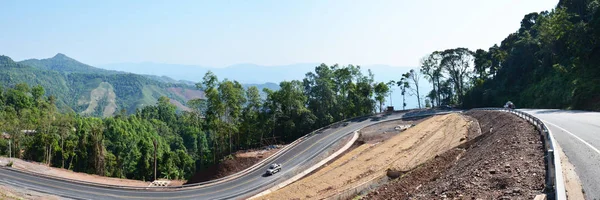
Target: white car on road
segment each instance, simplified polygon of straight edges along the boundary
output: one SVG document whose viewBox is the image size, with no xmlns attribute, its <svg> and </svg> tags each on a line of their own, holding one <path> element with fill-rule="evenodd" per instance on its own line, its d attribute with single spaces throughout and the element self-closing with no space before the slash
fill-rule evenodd
<svg viewBox="0 0 600 200">
<path fill-rule="evenodd" d="M 269 168 L 268 168 L 266 173 L 269 175 L 275 174 L 276 173 L 280 171 L 281 169 L 281 164 L 273 163 L 275 164 L 271 164 Z"/>
</svg>

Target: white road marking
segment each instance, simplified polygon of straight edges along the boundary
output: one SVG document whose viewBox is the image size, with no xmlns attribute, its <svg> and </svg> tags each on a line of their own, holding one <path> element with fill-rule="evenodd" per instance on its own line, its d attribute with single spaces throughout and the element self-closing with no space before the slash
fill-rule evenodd
<svg viewBox="0 0 600 200">
<path fill-rule="evenodd" d="M 544 120 L 542 120 L 544 123 L 549 124 L 558 128 L 574 137 L 579 140 L 586 145 L 599 154 L 600 154 L 600 150 L 596 148 L 587 142 L 583 140 L 583 139 L 579 137 L 567 130 L 557 125 Z"/>
</svg>

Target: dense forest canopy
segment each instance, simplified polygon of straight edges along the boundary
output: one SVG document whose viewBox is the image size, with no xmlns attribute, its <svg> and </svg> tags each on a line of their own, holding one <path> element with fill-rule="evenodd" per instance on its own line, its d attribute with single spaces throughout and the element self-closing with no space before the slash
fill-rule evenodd
<svg viewBox="0 0 600 200">
<path fill-rule="evenodd" d="M 486 50 L 480 48 L 474 52 L 463 48 L 459 48 L 433 52 L 422 60 L 421 71 L 432 84 L 434 89 L 427 96 L 439 105 L 449 104 L 460 105 L 466 108 L 491 106 L 498 107 L 511 100 L 519 107 L 600 110 L 600 23 L 599 0 L 561 0 L 555 10 L 526 14 L 521 22 L 521 27 L 502 41 L 500 46 L 495 45 Z"/>
</svg>

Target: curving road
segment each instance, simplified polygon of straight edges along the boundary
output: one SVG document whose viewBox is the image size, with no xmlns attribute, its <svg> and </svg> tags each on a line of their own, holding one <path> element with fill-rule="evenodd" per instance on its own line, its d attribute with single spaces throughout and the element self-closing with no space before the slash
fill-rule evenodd
<svg viewBox="0 0 600 200">
<path fill-rule="evenodd" d="M 600 199 L 600 112 L 573 111 L 561 110 L 519 109 L 522 111 L 530 114 L 542 120 L 550 130 L 568 158 L 571 163 L 575 166 L 575 170 L 581 180 L 586 199 Z"/>
<path fill-rule="evenodd" d="M 202 187 L 188 188 L 176 190 L 150 190 L 146 189 L 138 190 L 118 188 L 112 188 L 78 183 L 33 175 L 8 169 L 0 168 L 0 183 L 12 185 L 19 187 L 75 199 L 239 199 L 249 197 L 273 186 L 299 173 L 309 165 L 320 159 L 318 156 L 325 152 L 336 142 L 360 128 L 385 120 L 401 119 L 407 117 L 445 113 L 449 111 L 419 111 L 408 113 L 396 113 L 353 120 L 346 125 L 325 129 L 307 138 L 294 147 L 276 157 L 272 162 L 283 163 L 282 171 L 272 176 L 264 176 L 265 170 L 270 163 L 264 163 L 263 166 L 240 177 L 232 180 L 212 185 L 207 185 Z"/>
</svg>

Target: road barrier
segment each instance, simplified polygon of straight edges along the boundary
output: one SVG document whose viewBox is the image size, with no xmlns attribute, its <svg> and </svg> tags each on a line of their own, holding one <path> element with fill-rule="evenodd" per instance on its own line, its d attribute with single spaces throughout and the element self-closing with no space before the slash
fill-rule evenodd
<svg viewBox="0 0 600 200">
<path fill-rule="evenodd" d="M 545 148 L 546 176 L 546 186 L 545 191 L 548 195 L 548 199 L 566 200 L 566 193 L 562 171 L 560 156 L 555 151 L 556 142 L 551 132 L 548 128 L 543 121 L 527 113 L 512 109 L 502 108 L 476 108 L 471 110 L 501 111 L 511 113 L 521 118 L 526 120 L 537 128 L 543 138 L 543 143 Z"/>
<path fill-rule="evenodd" d="M 501 108 L 478 108 L 470 110 L 502 111 L 514 114 L 521 118 L 523 118 L 536 127 L 536 128 L 544 138 L 545 159 L 547 171 L 546 172 L 546 186 L 545 191 L 548 195 L 548 199 L 566 200 L 566 194 L 562 172 L 560 157 L 555 152 L 554 147 L 556 144 L 553 136 L 551 132 L 541 120 L 529 114 L 517 110 Z M 366 191 L 369 191 L 384 183 L 387 177 L 383 176 L 379 176 L 364 182 L 354 187 L 350 188 L 331 196 L 325 198 L 329 200 L 349 199 L 357 195 Z"/>
</svg>

